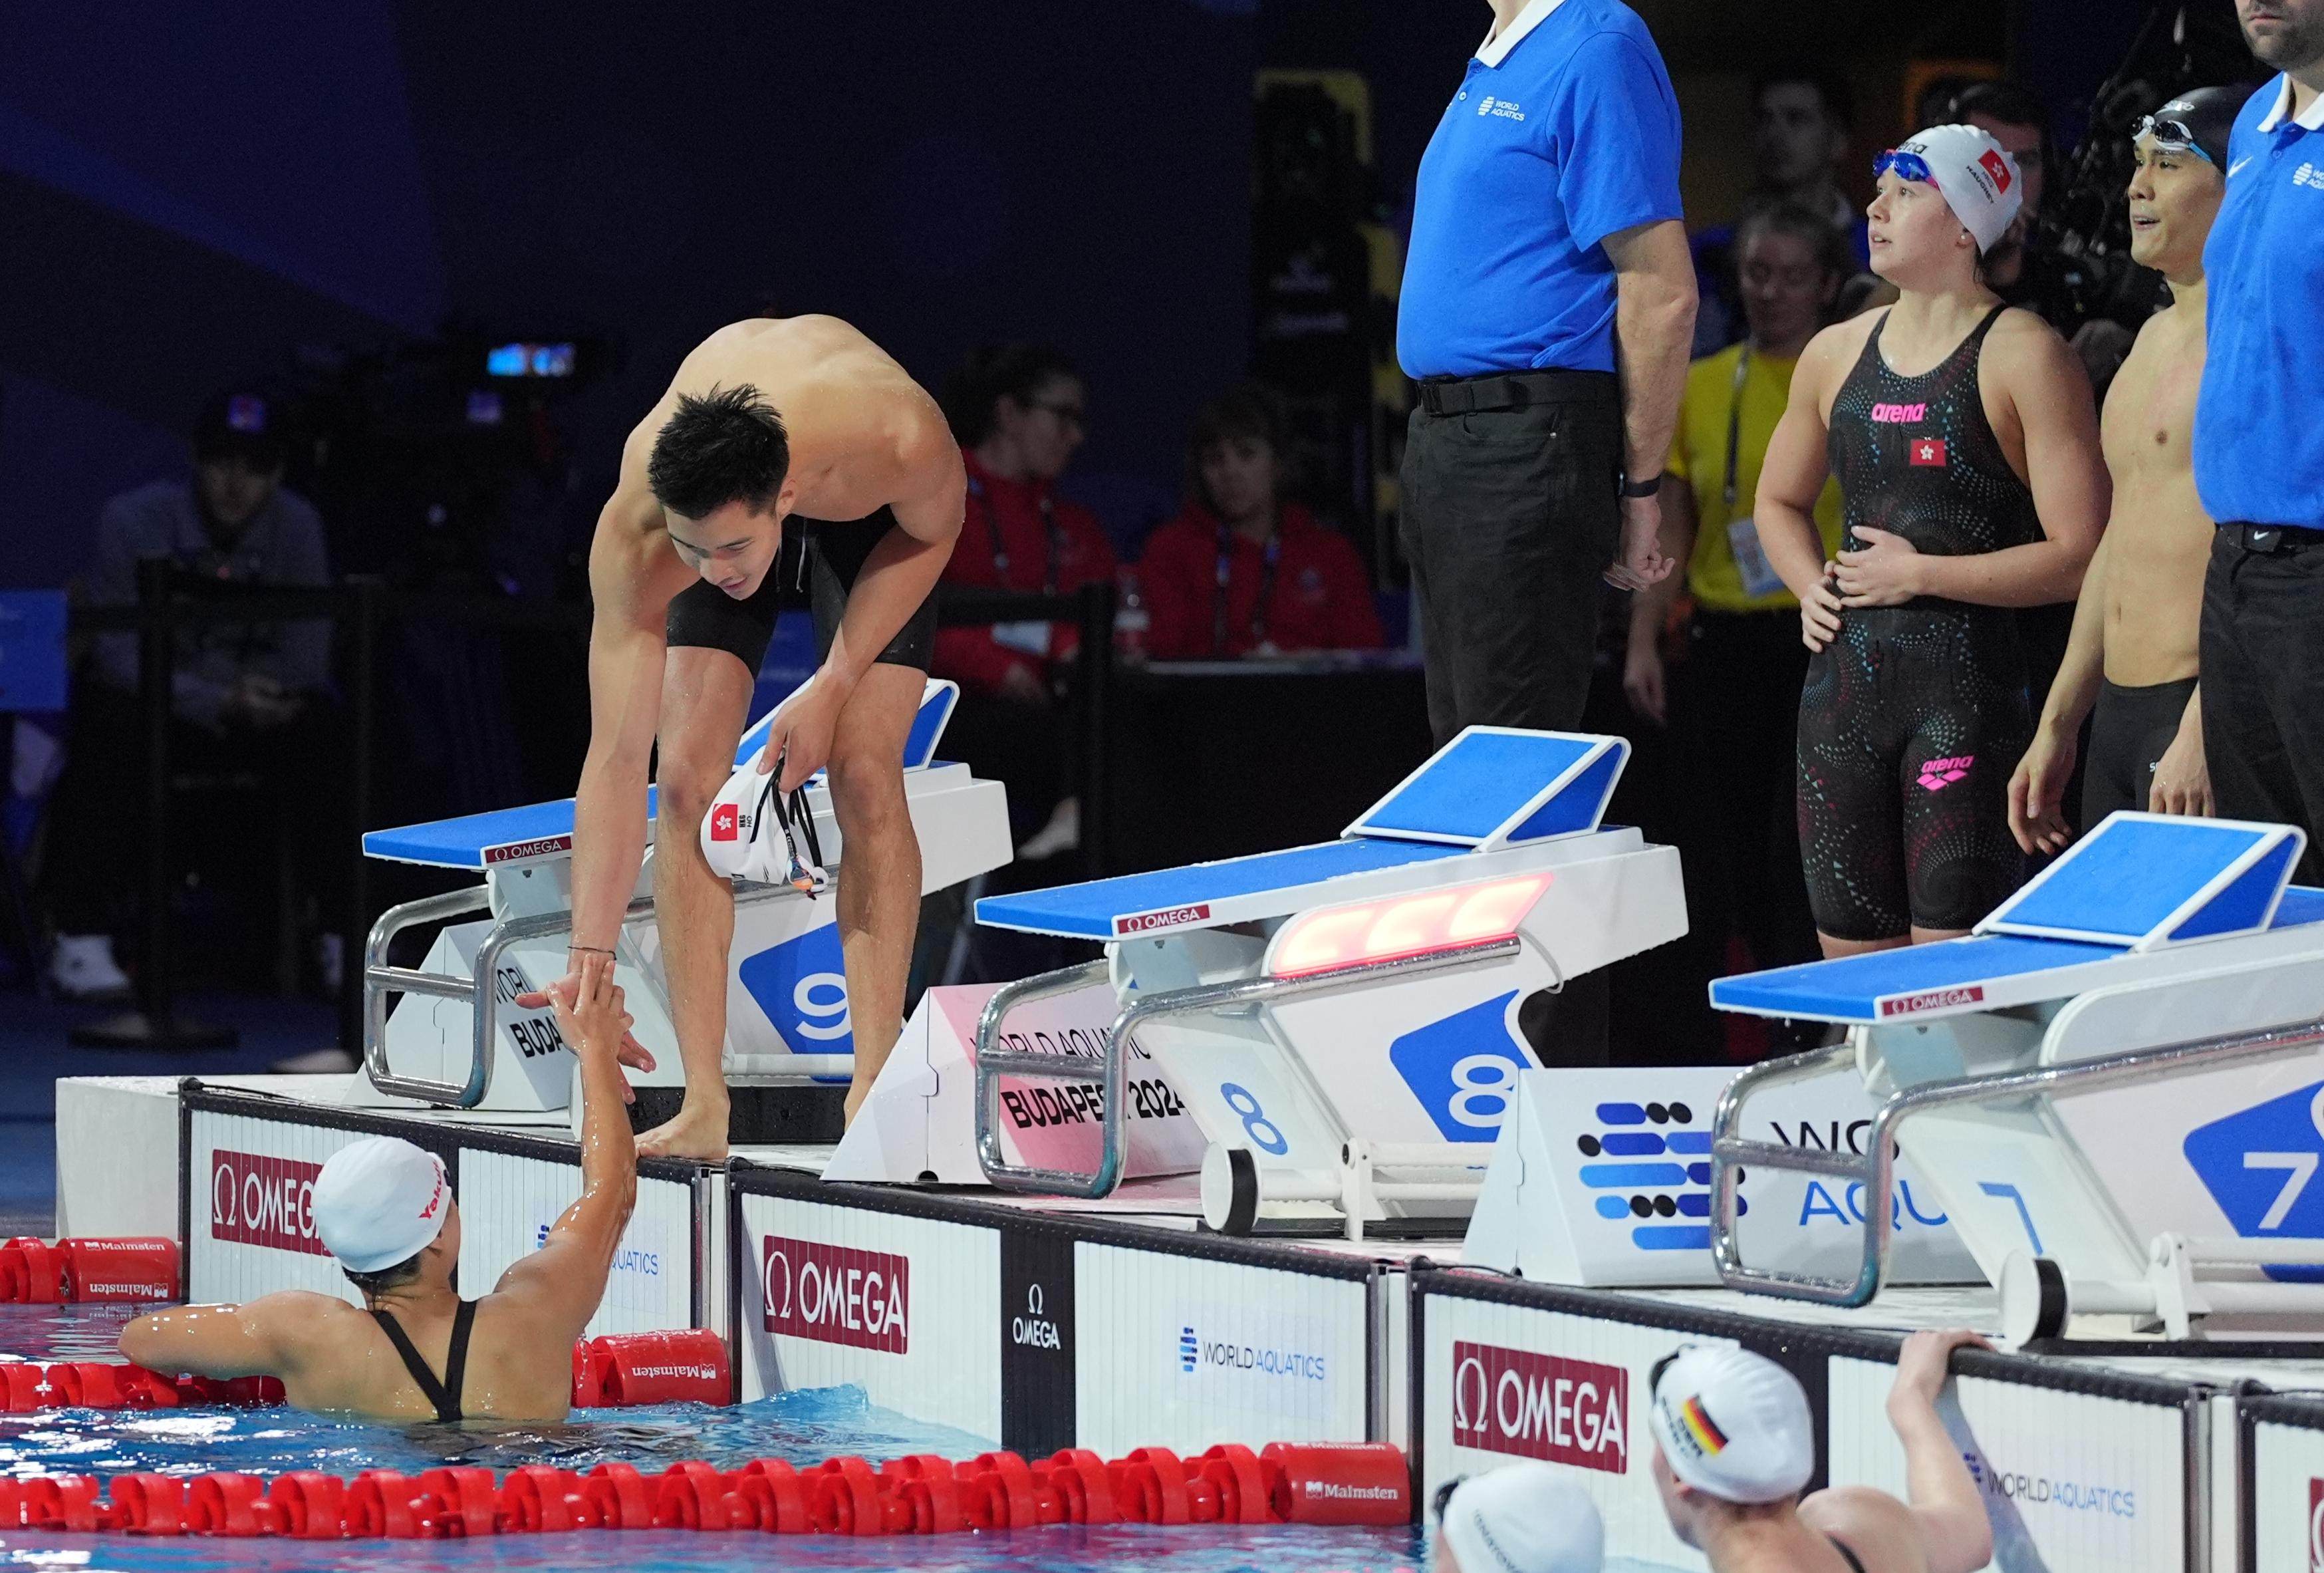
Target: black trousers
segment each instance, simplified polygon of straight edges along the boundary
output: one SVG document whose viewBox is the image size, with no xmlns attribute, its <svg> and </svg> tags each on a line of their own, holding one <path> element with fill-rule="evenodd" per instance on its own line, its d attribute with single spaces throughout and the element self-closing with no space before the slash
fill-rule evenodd
<svg viewBox="0 0 2324 1573">
<path fill-rule="evenodd" d="M 1511 409 L 1436 415 L 1416 408 L 1410 418 L 1401 474 L 1401 532 L 1422 627 L 1431 726 L 1440 745 L 1472 723 L 1570 731 L 1579 725 L 1589 694 L 1600 577 L 1618 548 L 1621 428 L 1618 393 L 1610 376 L 1568 375 L 1576 391 Z"/>
<path fill-rule="evenodd" d="M 2301 541 L 2271 553 L 2248 552 L 2225 530 L 2212 548 L 2205 585 L 2200 633 L 2200 681 L 2206 758 L 2218 817 L 2299 825 L 2309 834 L 2308 849 L 2294 876 L 2302 884 L 2317 884 L 2324 871 L 2317 839 L 2324 826 L 2324 544 Z"/>
<path fill-rule="evenodd" d="M 1422 634 L 1430 726 L 1440 747 L 1470 724 L 1572 731 L 1580 726 L 1590 695 L 1601 576 L 1618 549 L 1621 425 L 1618 388 L 1612 375 L 1565 374 L 1554 397 L 1535 393 L 1522 407 L 1435 415 L 1417 407 L 1410 417 L 1401 471 L 1401 529 Z M 1529 1040 L 1545 1064 L 1601 1065 L 1608 1059 L 1609 991 L 1603 971 L 1582 976 L 1520 1016 Z"/>
<path fill-rule="evenodd" d="M 1730 971 L 1729 943 L 1739 937 L 1760 969 L 1814 960 L 1820 956 L 1802 865 L 1796 808 L 1795 725 L 1808 659 L 1796 611 L 1697 613 L 1689 629 L 1684 658 L 1672 671 L 1669 686 L 1672 839 L 1680 851 L 1688 911 L 1687 961 L 1680 979 L 1702 1057 L 1685 1063 L 1717 1063 L 1723 1059 L 1722 1019 L 1708 1006 L 1707 984 Z"/>
</svg>

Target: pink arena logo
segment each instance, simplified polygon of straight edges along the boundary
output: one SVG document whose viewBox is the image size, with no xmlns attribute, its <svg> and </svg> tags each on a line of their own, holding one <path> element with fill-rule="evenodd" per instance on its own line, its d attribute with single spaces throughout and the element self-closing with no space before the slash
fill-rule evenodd
<svg viewBox="0 0 2324 1573">
<path fill-rule="evenodd" d="M 1974 755 L 1930 760 L 1923 764 L 1918 778 L 1919 782 L 1924 789 L 1934 791 L 1964 779 L 1974 764 Z"/>
<path fill-rule="evenodd" d="M 1915 423 L 1926 419 L 1927 404 L 1923 403 L 1877 403 L 1872 408 L 1870 418 L 1875 423 L 1895 424 Z"/>
</svg>

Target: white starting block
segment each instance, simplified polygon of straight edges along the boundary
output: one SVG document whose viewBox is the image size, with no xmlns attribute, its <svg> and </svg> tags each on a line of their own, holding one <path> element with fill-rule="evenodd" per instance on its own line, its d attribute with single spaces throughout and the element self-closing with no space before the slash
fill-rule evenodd
<svg viewBox="0 0 2324 1573">
<path fill-rule="evenodd" d="M 549 1010 L 520 1011 L 512 1000 L 563 975 L 569 929 L 574 800 L 568 800 L 366 834 L 364 852 L 383 859 L 483 873 L 482 884 L 391 908 L 372 929 L 364 954 L 364 1077 L 353 1078 L 348 1101 L 370 1106 L 409 1100 L 459 1108 L 541 1111 L 572 1107 L 575 1065 Z M 833 892 L 813 899 L 789 886 L 739 884 L 728 974 L 727 1079 L 738 1085 L 849 1077 L 853 1037 Z M 1003 788 L 933 756 L 959 691 L 951 681 L 931 680 L 907 742 L 906 789 L 924 860 L 923 891 L 930 893 L 1007 864 L 1011 855 Z M 631 1073 L 638 1086 L 682 1086 L 683 1072 L 669 1014 L 652 899 L 650 844 L 616 947 L 615 978 L 626 991 L 636 1037 L 659 1060 L 654 1073 Z M 444 928 L 420 969 L 388 966 L 389 943 L 407 929 L 482 911 L 487 918 Z M 807 789 L 827 864 L 836 882 L 844 853 L 823 776 Z M 735 768 L 757 756 L 772 712 L 741 738 Z M 388 1013 L 395 994 L 425 996 Z"/>
<path fill-rule="evenodd" d="M 1568 978 L 1679 937 L 1686 922 L 1676 852 L 1599 822 L 1629 752 L 1618 738 L 1470 727 L 1331 843 L 979 902 L 977 920 L 1001 928 L 1105 942 L 1106 959 L 1005 985 L 978 1023 L 976 1114 L 980 1163 L 994 1185 L 1072 1196 L 1104 1196 L 1122 1177 L 1130 1121 L 1147 1115 L 1127 1096 L 1132 1059 L 1151 1057 L 1208 1139 L 1202 1171 L 1204 1217 L 1214 1229 L 1248 1233 L 1262 1212 L 1336 1210 L 1350 1238 L 1385 1218 L 1467 1217 L 1520 1075 L 1541 1065 L 1523 1024 Z M 1011 1163 L 1002 1146 L 1004 1077 L 1100 1085 L 1103 1141 L 1092 1172 Z M 1010 1052 L 1002 1044 L 1010 1011 L 1106 980 L 1121 1008 L 1098 1054 Z"/>
<path fill-rule="evenodd" d="M 1777 1167 L 1860 1181 L 1876 1196 L 1887 1189 L 1900 1144 L 2004 1300 L 2006 1330 L 2017 1341 L 2075 1331 L 2324 1337 L 2324 1187 L 2311 1184 L 2324 1155 L 2324 892 L 2286 885 L 2305 837 L 2287 827 L 2116 812 L 1963 939 L 1719 980 L 1711 995 L 1720 1009 L 1845 1023 L 1848 1043 L 1749 1069 L 1721 1096 L 1713 1142 L 1712 1247 L 1724 1281 L 1736 1287 L 1846 1305 L 1865 1304 L 1882 1284 L 1890 1220 L 1886 1208 L 1868 1208 L 1856 1274 L 1829 1277 L 1746 1265 L 1738 1251 L 1732 1203 L 1735 1166 Z M 1770 1087 L 1851 1062 L 1881 1106 L 1860 1158 L 1741 1139 L 1747 1104 Z"/>
</svg>

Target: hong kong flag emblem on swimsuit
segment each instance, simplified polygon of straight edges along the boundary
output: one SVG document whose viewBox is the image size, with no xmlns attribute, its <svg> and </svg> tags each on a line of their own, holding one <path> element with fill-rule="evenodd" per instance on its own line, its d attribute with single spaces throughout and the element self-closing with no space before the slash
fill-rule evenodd
<svg viewBox="0 0 2324 1573">
<path fill-rule="evenodd" d="M 710 832 L 712 840 L 725 842 L 737 840 L 739 837 L 739 805 L 733 803 L 720 803 L 715 805 L 712 812 Z"/>
<path fill-rule="evenodd" d="M 1911 466 L 1942 467 L 1948 467 L 1946 440 L 1935 438 L 1921 438 L 1914 440 L 1910 446 L 1909 461 Z"/>
</svg>

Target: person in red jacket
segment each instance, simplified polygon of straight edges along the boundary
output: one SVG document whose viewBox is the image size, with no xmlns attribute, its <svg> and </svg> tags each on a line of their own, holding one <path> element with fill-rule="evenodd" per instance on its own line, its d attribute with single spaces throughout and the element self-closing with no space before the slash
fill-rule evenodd
<svg viewBox="0 0 2324 1573">
<path fill-rule="evenodd" d="M 975 351 L 948 384 L 945 407 L 967 460 L 968 498 L 962 539 L 944 575 L 945 582 L 1036 593 L 1065 593 L 1114 577 L 1118 563 L 1105 532 L 1093 513 L 1054 495 L 1053 485 L 1084 440 L 1085 408 L 1084 384 L 1069 361 L 1044 346 L 1013 344 Z M 965 693 L 996 695 L 1026 706 L 1043 707 L 1051 702 L 1055 666 L 1073 660 L 1078 631 L 1071 622 L 945 627 L 936 634 L 934 671 L 960 681 Z"/>
<path fill-rule="evenodd" d="M 1363 564 L 1351 544 L 1298 504 L 1279 500 L 1286 425 L 1279 400 L 1262 386 L 1245 384 L 1212 400 L 1197 415 L 1187 450 L 1191 499 L 1181 514 L 1151 535 L 1137 572 L 1151 618 L 1146 644 L 1151 659 L 1166 661 L 1379 648 L 1385 643 Z"/>
<path fill-rule="evenodd" d="M 944 406 L 966 458 L 967 495 L 963 530 L 944 583 L 1033 593 L 1069 593 L 1115 576 L 1118 560 L 1096 515 L 1055 494 L 1054 484 L 1084 439 L 1085 388 L 1074 365 L 1054 348 L 1011 343 L 973 352 L 948 382 Z M 1033 621 L 939 628 L 931 671 L 962 684 L 962 699 L 946 735 L 946 753 L 1006 784 L 1019 865 L 1031 864 L 1078 846 L 1078 813 L 1063 697 L 1079 642 L 1075 623 Z"/>
</svg>

